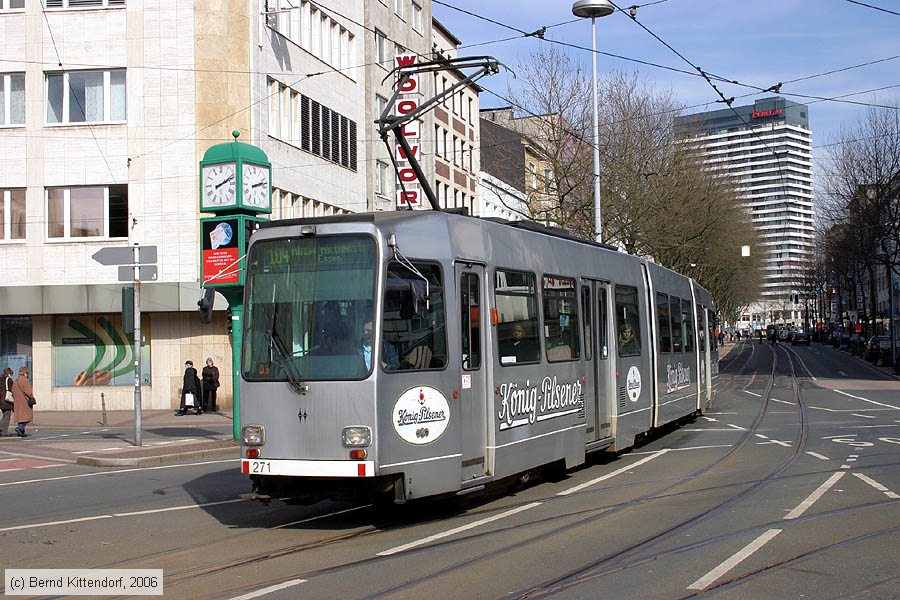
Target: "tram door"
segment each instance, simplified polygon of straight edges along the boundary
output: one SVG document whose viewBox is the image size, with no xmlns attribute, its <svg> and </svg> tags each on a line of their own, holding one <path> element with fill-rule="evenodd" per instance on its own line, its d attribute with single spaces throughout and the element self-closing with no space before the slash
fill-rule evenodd
<svg viewBox="0 0 900 600">
<path fill-rule="evenodd" d="M 615 351 L 614 342 L 610 337 L 610 317 L 612 313 L 609 304 L 611 296 L 610 283 L 601 281 L 593 281 L 591 287 L 582 289 L 583 314 L 591 317 L 590 326 L 590 348 L 587 352 L 586 358 L 593 363 L 594 398 L 593 411 L 588 411 L 588 415 L 594 413 L 592 423 L 589 415 L 588 429 L 593 428 L 594 434 L 588 434 L 588 443 L 609 438 L 612 434 L 612 420 L 615 385 L 614 376 L 615 360 L 613 355 Z"/>
<path fill-rule="evenodd" d="M 493 397 L 487 393 L 488 385 L 487 380 L 490 362 L 489 345 L 486 341 L 487 329 L 484 277 L 485 269 L 483 265 L 457 262 L 456 269 L 460 316 L 460 369 L 459 397 L 461 432 L 461 449 L 462 481 L 466 481 L 486 474 L 488 468 L 486 449 L 488 438 L 486 404 Z"/>
</svg>

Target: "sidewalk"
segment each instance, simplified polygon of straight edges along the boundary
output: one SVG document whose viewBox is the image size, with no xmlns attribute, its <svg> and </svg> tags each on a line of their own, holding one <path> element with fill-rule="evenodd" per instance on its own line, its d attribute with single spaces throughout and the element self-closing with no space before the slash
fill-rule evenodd
<svg viewBox="0 0 900 600">
<path fill-rule="evenodd" d="M 142 412 L 141 447 L 135 446 L 134 411 L 108 411 L 105 426 L 100 411 L 40 411 L 38 405 L 35 412 L 35 420 L 26 428 L 31 437 L 22 439 L 15 436 L 13 423 L 8 430 L 12 437 L 0 437 L 0 455 L 104 467 L 143 466 L 217 457 L 239 457 L 240 449 L 232 434 L 233 423 L 231 413 L 207 413 L 196 415 L 174 416 L 174 410 L 147 410 Z"/>
</svg>

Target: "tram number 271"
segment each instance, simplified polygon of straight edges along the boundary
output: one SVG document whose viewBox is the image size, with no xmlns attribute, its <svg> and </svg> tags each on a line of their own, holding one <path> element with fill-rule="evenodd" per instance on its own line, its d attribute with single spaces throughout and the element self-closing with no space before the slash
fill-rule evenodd
<svg viewBox="0 0 900 600">
<path fill-rule="evenodd" d="M 269 461 L 255 460 L 251 460 L 249 465 L 249 469 L 250 473 L 255 474 L 270 474 L 272 471 L 271 464 Z"/>
</svg>

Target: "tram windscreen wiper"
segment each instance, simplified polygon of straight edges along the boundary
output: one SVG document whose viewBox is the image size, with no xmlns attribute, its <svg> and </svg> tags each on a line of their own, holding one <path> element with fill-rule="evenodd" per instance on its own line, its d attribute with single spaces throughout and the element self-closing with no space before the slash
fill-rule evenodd
<svg viewBox="0 0 900 600">
<path fill-rule="evenodd" d="M 277 363 L 281 365 L 283 373 L 288 380 L 290 387 L 295 393 L 302 394 L 306 392 L 307 386 L 300 378 L 292 359 L 291 353 L 288 349 L 287 345 L 276 328 L 279 308 L 279 303 L 275 302 L 272 314 L 272 318 L 270 326 L 266 332 L 272 347 L 274 347 L 278 355 Z"/>
</svg>

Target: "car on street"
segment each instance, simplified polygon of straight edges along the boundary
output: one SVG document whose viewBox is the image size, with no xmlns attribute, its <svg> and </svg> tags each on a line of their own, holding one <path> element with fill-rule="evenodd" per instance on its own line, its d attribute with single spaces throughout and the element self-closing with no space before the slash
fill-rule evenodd
<svg viewBox="0 0 900 600">
<path fill-rule="evenodd" d="M 866 359 L 876 363 L 881 357 L 890 358 L 891 348 L 891 338 L 888 336 L 882 336 L 880 335 L 871 337 L 866 344 Z"/>
<path fill-rule="evenodd" d="M 811 336 L 806 332 L 798 331 L 794 332 L 791 340 L 791 345 L 798 345 L 802 344 L 807 345 L 811 345 Z"/>
</svg>

